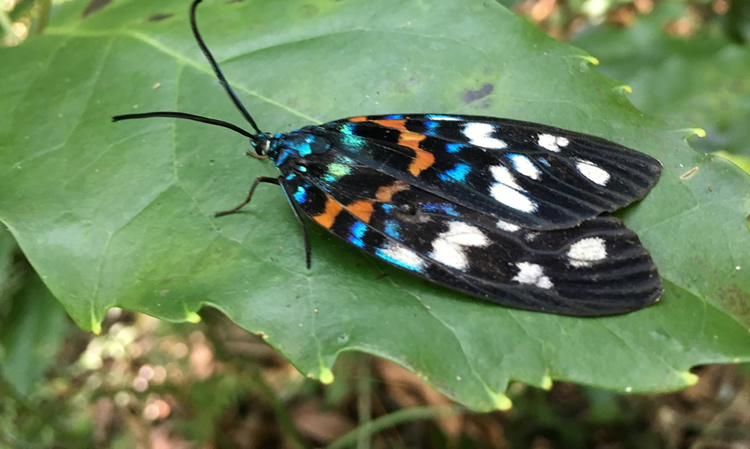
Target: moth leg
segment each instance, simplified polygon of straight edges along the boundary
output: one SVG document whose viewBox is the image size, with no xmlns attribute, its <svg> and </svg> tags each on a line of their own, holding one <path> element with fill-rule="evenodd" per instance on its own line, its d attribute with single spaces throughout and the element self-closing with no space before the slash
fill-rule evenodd
<svg viewBox="0 0 750 449">
<path fill-rule="evenodd" d="M 257 187 L 260 183 L 268 183 L 278 185 L 280 185 L 280 179 L 275 177 L 259 176 L 254 181 L 251 187 L 245 200 L 234 208 L 228 210 L 216 212 L 214 215 L 215 217 L 219 217 L 231 214 L 237 212 L 251 201 L 254 192 Z"/>
<path fill-rule="evenodd" d="M 295 204 L 292 204 L 292 209 L 294 213 L 295 217 L 299 224 L 302 229 L 303 236 L 305 248 L 306 262 L 306 268 L 309 269 L 311 268 L 311 245 L 308 236 L 306 225 L 301 216 Z"/>
</svg>

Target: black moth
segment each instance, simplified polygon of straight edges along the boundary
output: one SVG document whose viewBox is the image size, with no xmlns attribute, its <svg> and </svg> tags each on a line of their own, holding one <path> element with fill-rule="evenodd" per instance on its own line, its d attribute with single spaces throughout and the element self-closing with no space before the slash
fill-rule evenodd
<svg viewBox="0 0 750 449">
<path fill-rule="evenodd" d="M 282 173 L 279 177 L 257 177 L 243 203 L 216 216 L 234 213 L 247 204 L 260 182 L 281 185 L 302 228 L 309 267 L 310 251 L 303 215 L 340 238 L 374 256 L 435 283 L 498 304 L 521 309 L 576 316 L 603 316 L 630 312 L 653 304 L 663 291 L 655 264 L 635 234 L 617 218 L 600 214 L 622 208 L 646 195 L 661 175 L 661 164 L 654 158 L 603 139 L 545 125 L 498 118 L 443 114 L 398 114 L 354 117 L 299 129 L 285 134 L 262 133 L 232 90 L 197 29 L 195 11 L 201 0 L 193 1 L 189 15 L 195 38 L 227 93 L 255 132 L 247 131 L 227 122 L 179 112 L 157 112 L 115 116 L 114 121 L 153 117 L 168 117 L 192 120 L 229 128 L 249 138 L 253 150 L 246 153 L 256 159 L 270 159 Z"/>
</svg>

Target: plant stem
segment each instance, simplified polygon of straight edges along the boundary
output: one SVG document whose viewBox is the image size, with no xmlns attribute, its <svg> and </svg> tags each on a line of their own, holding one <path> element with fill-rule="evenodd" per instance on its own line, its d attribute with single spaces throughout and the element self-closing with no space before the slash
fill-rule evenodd
<svg viewBox="0 0 750 449">
<path fill-rule="evenodd" d="M 358 366 L 357 373 L 358 377 L 356 381 L 357 395 L 358 429 L 364 429 L 367 424 L 371 422 L 372 418 L 372 405 L 370 375 L 370 358 L 364 354 L 357 354 L 357 361 Z M 358 432 L 357 445 L 357 449 L 370 449 L 370 434 L 366 432 Z"/>
<path fill-rule="evenodd" d="M 339 449 L 355 445 L 362 434 L 371 435 L 393 426 L 403 423 L 419 420 L 430 419 L 446 416 L 462 414 L 469 412 L 466 408 L 455 405 L 434 407 L 429 406 L 423 407 L 417 407 L 398 411 L 371 421 L 346 434 L 327 447 L 326 449 Z"/>
<path fill-rule="evenodd" d="M 18 44 L 19 40 L 18 36 L 14 32 L 12 27 L 12 23 L 7 13 L 0 8 L 0 29 L 6 37 L 7 43 L 12 46 Z"/>
</svg>

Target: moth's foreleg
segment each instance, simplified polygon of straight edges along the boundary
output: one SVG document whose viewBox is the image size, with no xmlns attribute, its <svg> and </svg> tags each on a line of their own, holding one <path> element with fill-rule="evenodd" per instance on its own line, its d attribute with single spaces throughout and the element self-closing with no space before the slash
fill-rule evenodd
<svg viewBox="0 0 750 449">
<path fill-rule="evenodd" d="M 231 214 L 237 212 L 246 205 L 250 203 L 255 190 L 260 183 L 268 183 L 278 185 L 280 185 L 280 179 L 276 177 L 258 176 L 254 181 L 251 187 L 245 200 L 234 208 L 228 210 L 216 212 L 214 217 L 219 217 Z"/>
</svg>

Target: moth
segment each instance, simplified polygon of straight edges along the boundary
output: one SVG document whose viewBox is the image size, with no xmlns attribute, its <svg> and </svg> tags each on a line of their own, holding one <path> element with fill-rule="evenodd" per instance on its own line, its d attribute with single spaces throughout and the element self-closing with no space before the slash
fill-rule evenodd
<svg viewBox="0 0 750 449">
<path fill-rule="evenodd" d="M 215 216 L 229 215 L 249 204 L 259 183 L 278 184 L 283 190 L 303 231 L 308 268 L 311 252 L 305 224 L 307 218 L 353 246 L 392 265 L 444 286 L 496 304 L 521 309 L 573 316 L 604 316 L 629 312 L 649 306 L 659 298 L 662 288 L 655 263 L 636 235 L 616 217 L 605 215 L 644 197 L 655 184 L 663 170 L 658 159 L 601 138 L 541 124 L 501 118 L 446 114 L 401 114 L 358 116 L 305 127 L 282 134 L 263 133 L 235 94 L 197 28 L 196 9 L 201 0 L 193 0 L 190 11 L 191 28 L 197 42 L 231 100 L 253 129 L 249 131 L 224 121 L 186 113 L 164 111 L 114 116 L 114 121 L 159 117 L 191 120 L 228 128 L 250 139 L 249 157 L 269 160 L 281 171 L 278 177 L 259 176 L 254 181 L 245 200 L 230 210 L 219 212 Z"/>
</svg>

